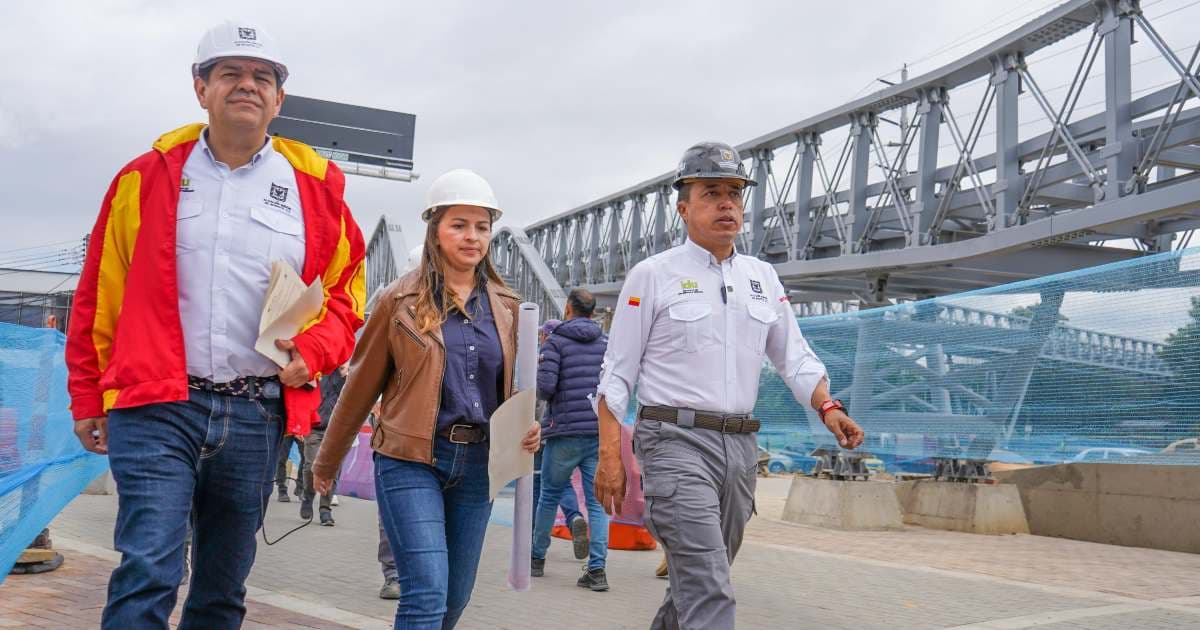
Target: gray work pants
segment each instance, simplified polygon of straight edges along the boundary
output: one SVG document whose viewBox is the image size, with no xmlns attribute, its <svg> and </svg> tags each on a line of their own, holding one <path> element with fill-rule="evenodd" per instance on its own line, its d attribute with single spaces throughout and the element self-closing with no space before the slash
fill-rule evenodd
<svg viewBox="0 0 1200 630">
<path fill-rule="evenodd" d="M 651 625 L 652 630 L 722 630 L 735 628 L 735 600 L 730 578 L 730 566 L 740 546 L 746 525 L 753 513 L 757 468 L 756 434 L 724 434 L 706 429 L 684 428 L 668 423 L 640 420 L 635 429 L 635 452 L 640 461 L 645 502 L 645 526 L 664 548 L 669 568 L 669 584 L 665 599 Z"/>
</svg>

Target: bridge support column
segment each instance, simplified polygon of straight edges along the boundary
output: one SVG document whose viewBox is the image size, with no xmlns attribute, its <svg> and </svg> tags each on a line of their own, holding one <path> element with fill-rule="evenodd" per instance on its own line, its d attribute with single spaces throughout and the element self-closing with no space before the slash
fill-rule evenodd
<svg viewBox="0 0 1200 630">
<path fill-rule="evenodd" d="M 993 60 L 991 83 L 996 90 L 996 181 L 992 187 L 994 193 L 996 216 L 989 226 L 989 232 L 1018 224 L 1017 210 L 1023 191 L 1023 179 L 1019 171 L 1018 146 L 1018 112 L 1019 78 L 1017 67 L 1023 62 L 1018 54 L 1007 54 Z"/>
<path fill-rule="evenodd" d="M 632 204 L 630 222 L 630 253 L 628 265 L 630 269 L 644 258 L 643 224 L 646 202 L 645 194 L 639 194 L 634 197 Z M 629 269 L 624 272 L 628 273 Z"/>
<path fill-rule="evenodd" d="M 767 179 L 773 154 L 769 149 L 754 150 L 753 159 L 753 176 L 757 185 L 751 190 L 751 251 L 746 253 L 756 256 L 763 251 L 766 234 L 765 223 Z"/>
<path fill-rule="evenodd" d="M 1123 0 L 1107 0 L 1101 5 L 1102 17 L 1099 30 L 1104 37 L 1105 47 L 1105 141 L 1106 167 L 1105 200 L 1114 200 L 1122 196 L 1124 181 L 1132 177 L 1136 158 L 1136 147 L 1132 132 L 1131 107 L 1131 49 L 1133 34 L 1133 19 L 1123 6 L 1127 3 Z"/>
<path fill-rule="evenodd" d="M 917 143 L 918 163 L 918 183 L 916 191 L 916 202 L 913 206 L 913 213 L 917 218 L 917 233 L 921 244 L 929 244 L 930 240 L 928 234 L 937 210 L 938 203 L 935 193 L 936 182 L 935 175 L 938 161 L 939 135 L 946 95 L 942 88 L 922 90 L 917 110 L 918 124 L 920 125 Z"/>
<path fill-rule="evenodd" d="M 869 112 L 861 112 L 854 115 L 849 132 L 853 142 L 850 166 L 850 217 L 853 222 L 850 241 L 852 249 L 860 241 L 869 221 L 869 212 L 867 208 L 867 185 L 871 146 L 871 139 L 877 120 L 874 114 Z"/>
<path fill-rule="evenodd" d="M 813 133 L 804 133 L 797 139 L 797 150 L 800 154 L 796 182 L 796 192 L 795 233 L 792 250 L 789 254 L 789 260 L 798 260 L 804 258 L 804 248 L 813 225 L 810 217 L 812 192 L 814 162 L 820 143 L 820 137 Z"/>
<path fill-rule="evenodd" d="M 622 272 L 618 267 L 623 259 L 621 255 L 620 230 L 621 215 L 624 209 L 624 202 L 611 204 L 609 209 L 610 215 L 609 229 L 607 239 L 607 261 L 606 272 L 602 277 L 604 281 L 609 282 L 616 281 Z"/>
</svg>

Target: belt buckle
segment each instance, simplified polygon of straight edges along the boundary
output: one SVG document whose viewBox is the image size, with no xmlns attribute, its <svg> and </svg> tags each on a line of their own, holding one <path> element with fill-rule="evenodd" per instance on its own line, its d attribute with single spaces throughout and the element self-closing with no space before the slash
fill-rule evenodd
<svg viewBox="0 0 1200 630">
<path fill-rule="evenodd" d="M 463 439 L 457 439 L 455 436 L 457 431 L 461 428 L 467 428 L 471 425 L 456 424 L 451 426 L 448 436 L 449 441 L 454 444 L 467 444 L 471 443 Z"/>
<path fill-rule="evenodd" d="M 735 419 L 727 418 L 723 420 L 722 433 L 741 433 L 744 426 L 745 420 L 744 416 Z M 736 426 L 736 429 L 730 428 Z"/>
</svg>

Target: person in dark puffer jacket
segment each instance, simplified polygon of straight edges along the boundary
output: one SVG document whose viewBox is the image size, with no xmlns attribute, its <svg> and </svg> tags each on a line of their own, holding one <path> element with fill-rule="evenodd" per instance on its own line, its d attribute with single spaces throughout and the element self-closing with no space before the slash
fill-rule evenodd
<svg viewBox="0 0 1200 630">
<path fill-rule="evenodd" d="M 542 491 L 535 518 L 532 554 L 532 575 L 542 576 L 559 497 L 569 484 L 574 468 L 580 468 L 587 507 L 589 536 L 587 569 L 576 585 L 596 591 L 609 589 L 605 572 L 609 519 L 594 494 L 594 481 L 599 449 L 598 420 L 589 399 L 597 391 L 607 340 L 598 324 L 591 319 L 595 306 L 595 299 L 587 290 L 576 288 L 569 294 L 563 323 L 548 337 L 542 348 L 537 380 L 538 397 L 549 402 L 542 435 L 545 439 L 542 455 L 541 481 Z"/>
</svg>

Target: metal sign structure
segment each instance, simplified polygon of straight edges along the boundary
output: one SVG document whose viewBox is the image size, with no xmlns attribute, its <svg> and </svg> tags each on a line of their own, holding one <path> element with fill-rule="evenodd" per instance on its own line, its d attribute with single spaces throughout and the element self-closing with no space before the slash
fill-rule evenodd
<svg viewBox="0 0 1200 630">
<path fill-rule="evenodd" d="M 302 141 L 313 147 L 323 156 L 336 162 L 346 173 L 408 182 L 419 176 L 413 172 L 413 154 L 416 116 L 410 114 L 333 102 L 293 95 L 287 95 L 279 116 L 272 121 L 268 130 L 270 136 L 278 135 Z"/>
</svg>

